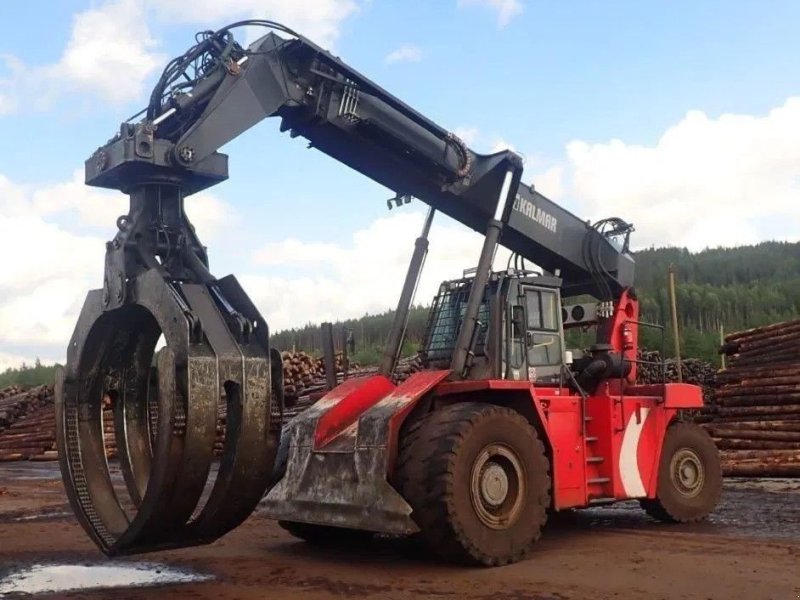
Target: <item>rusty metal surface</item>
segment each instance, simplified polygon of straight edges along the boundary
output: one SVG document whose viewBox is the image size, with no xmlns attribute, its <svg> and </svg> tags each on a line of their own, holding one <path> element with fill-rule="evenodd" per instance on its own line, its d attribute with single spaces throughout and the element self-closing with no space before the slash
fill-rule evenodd
<svg viewBox="0 0 800 600">
<path fill-rule="evenodd" d="M 351 423 L 345 424 L 325 447 L 315 447 L 314 440 L 320 423 L 340 405 L 370 389 L 385 389 L 375 381 L 383 376 L 350 380 L 329 394 L 315 405 L 291 421 L 287 428 L 289 450 L 286 473 L 267 495 L 262 505 L 266 514 L 276 519 L 352 528 L 391 534 L 409 534 L 419 530 L 411 516 L 412 508 L 391 485 L 387 478 L 393 446 L 396 442 L 396 433 L 401 417 L 406 415 L 417 401 L 448 376 L 449 370 L 416 373 L 398 387 L 383 393 Z"/>
</svg>

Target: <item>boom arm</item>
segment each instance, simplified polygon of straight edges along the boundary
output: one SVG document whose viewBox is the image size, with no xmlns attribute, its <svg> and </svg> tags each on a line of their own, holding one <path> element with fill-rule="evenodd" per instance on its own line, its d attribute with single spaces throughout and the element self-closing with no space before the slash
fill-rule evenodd
<svg viewBox="0 0 800 600">
<path fill-rule="evenodd" d="M 87 184 L 124 190 L 150 176 L 178 178 L 187 195 L 227 178 L 227 158 L 217 150 L 266 117 L 281 117 L 281 130 L 305 137 L 315 147 L 394 191 L 398 197 L 413 196 L 482 234 L 495 211 L 497 197 L 507 171 L 513 170 L 514 199 L 501 216 L 504 228 L 501 242 L 511 251 L 562 277 L 566 296 L 587 293 L 604 300 L 616 296 L 633 282 L 633 260 L 627 249 L 628 225 L 617 220 L 607 229 L 593 227 L 520 182 L 521 158 L 510 150 L 484 156 L 476 153 L 450 132 L 437 125 L 335 57 L 301 36 L 288 40 L 270 32 L 245 50 L 233 41 L 230 31 L 236 24 L 206 36 L 196 47 L 171 63 L 154 91 L 146 118 L 136 125 L 124 124 L 120 134 L 85 163 Z M 202 64 L 184 84 L 177 81 L 198 61 Z M 615 246 L 611 237 L 624 234 L 624 243 Z"/>
</svg>

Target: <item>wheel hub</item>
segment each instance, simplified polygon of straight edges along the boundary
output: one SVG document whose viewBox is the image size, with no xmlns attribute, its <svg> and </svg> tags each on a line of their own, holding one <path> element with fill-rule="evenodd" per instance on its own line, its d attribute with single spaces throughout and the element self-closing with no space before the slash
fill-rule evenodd
<svg viewBox="0 0 800 600">
<path fill-rule="evenodd" d="M 500 506 L 507 496 L 509 483 L 508 477 L 502 467 L 498 463 L 490 462 L 483 471 L 481 479 L 481 496 L 483 501 L 492 506 Z"/>
<path fill-rule="evenodd" d="M 702 489 L 705 479 L 705 471 L 701 460 L 695 451 L 688 448 L 683 448 L 674 454 L 671 463 L 670 473 L 672 482 L 678 492 L 687 497 L 693 497 L 699 494 Z"/>
<path fill-rule="evenodd" d="M 484 525 L 493 529 L 505 529 L 516 521 L 523 507 L 523 501 L 526 495 L 524 470 L 520 459 L 514 450 L 503 444 L 489 444 L 479 453 L 472 466 L 470 495 L 475 513 Z"/>
</svg>

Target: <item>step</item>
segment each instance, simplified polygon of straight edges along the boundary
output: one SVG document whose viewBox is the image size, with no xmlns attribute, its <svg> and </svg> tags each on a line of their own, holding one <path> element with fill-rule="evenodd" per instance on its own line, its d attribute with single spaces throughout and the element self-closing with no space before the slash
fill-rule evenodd
<svg viewBox="0 0 800 600">
<path fill-rule="evenodd" d="M 611 481 L 609 477 L 599 477 L 595 478 L 591 478 L 587 480 L 588 485 L 589 484 L 603 484 L 608 483 Z"/>
<path fill-rule="evenodd" d="M 600 463 L 604 462 L 604 457 L 600 456 L 591 456 L 586 459 L 587 464 L 588 463 Z"/>
<path fill-rule="evenodd" d="M 612 497 L 599 497 L 597 498 L 593 498 L 589 500 L 589 505 L 603 504 L 607 504 L 617 502 L 616 498 Z"/>
</svg>

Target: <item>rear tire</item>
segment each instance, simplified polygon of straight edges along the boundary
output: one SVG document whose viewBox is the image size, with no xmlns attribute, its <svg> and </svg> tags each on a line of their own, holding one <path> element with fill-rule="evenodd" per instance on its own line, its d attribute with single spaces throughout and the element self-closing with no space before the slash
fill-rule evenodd
<svg viewBox="0 0 800 600">
<path fill-rule="evenodd" d="M 651 517 L 664 522 L 679 523 L 697 522 L 707 518 L 716 506 L 721 494 L 722 486 L 722 474 L 719 456 L 715 444 L 707 432 L 695 424 L 684 422 L 676 422 L 668 427 L 664 440 L 658 474 L 657 495 L 656 499 L 643 499 L 639 503 Z"/>
<path fill-rule="evenodd" d="M 346 528 L 280 520 L 277 524 L 293 536 L 313 545 L 320 546 L 353 546 L 360 545 L 370 542 L 374 536 L 373 532 Z"/>
<path fill-rule="evenodd" d="M 400 442 L 395 482 L 400 492 L 413 508 L 412 516 L 420 529 L 420 537 L 433 552 L 447 560 L 492 566 L 503 565 L 521 560 L 531 551 L 546 521 L 550 497 L 549 462 L 536 432 L 526 419 L 511 409 L 480 403 L 460 403 L 439 409 L 413 425 L 405 432 Z"/>
</svg>

